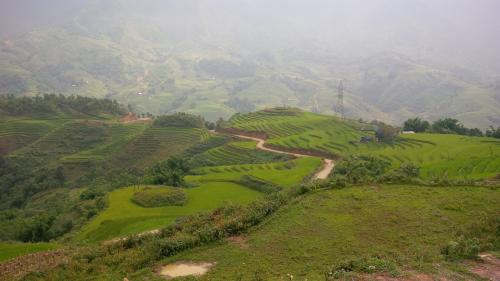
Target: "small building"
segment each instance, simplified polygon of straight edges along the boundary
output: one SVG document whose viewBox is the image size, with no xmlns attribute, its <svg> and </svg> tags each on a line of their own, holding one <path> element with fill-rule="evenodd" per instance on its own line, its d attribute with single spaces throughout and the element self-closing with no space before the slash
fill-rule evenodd
<svg viewBox="0 0 500 281">
<path fill-rule="evenodd" d="M 413 131 L 402 131 L 402 134 L 415 134 L 415 132 Z"/>
</svg>

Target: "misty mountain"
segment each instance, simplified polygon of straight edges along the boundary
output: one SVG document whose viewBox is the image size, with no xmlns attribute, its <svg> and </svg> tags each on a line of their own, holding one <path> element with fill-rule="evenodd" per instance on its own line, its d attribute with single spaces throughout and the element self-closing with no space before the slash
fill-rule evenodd
<svg viewBox="0 0 500 281">
<path fill-rule="evenodd" d="M 168 113 L 183 111 L 200 114 L 210 119 L 229 116 L 238 111 L 247 111 L 275 105 L 295 106 L 333 115 L 338 81 L 342 79 L 346 88 L 345 106 L 348 117 L 370 119 L 375 118 L 395 123 L 416 115 L 432 119 L 447 116 L 463 120 L 466 125 L 484 127 L 500 124 L 500 39 L 500 25 L 495 13 L 500 7 L 497 1 L 401 1 L 391 0 L 361 1 L 203 1 L 199 0 L 177 1 L 44 1 L 45 6 L 36 1 L 0 1 L 0 94 L 29 95 L 48 93 L 79 94 L 97 97 L 106 97 L 130 104 L 139 112 Z"/>
</svg>

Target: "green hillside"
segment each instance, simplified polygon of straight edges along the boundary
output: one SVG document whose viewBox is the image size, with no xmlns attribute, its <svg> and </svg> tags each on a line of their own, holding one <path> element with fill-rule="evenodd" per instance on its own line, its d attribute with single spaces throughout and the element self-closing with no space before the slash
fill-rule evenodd
<svg viewBox="0 0 500 281">
<path fill-rule="evenodd" d="M 242 242 L 227 241 L 193 250 L 164 260 L 164 264 L 182 260 L 215 262 L 216 266 L 209 273 L 197 280 L 255 280 L 256 276 L 263 280 L 287 280 L 291 274 L 295 280 L 325 280 L 325 274 L 336 270 L 340 280 L 350 280 L 356 276 L 369 273 L 368 266 L 374 266 L 372 272 L 385 272 L 389 275 L 405 276 L 411 268 L 435 277 L 446 277 L 452 280 L 478 280 L 466 274 L 462 265 L 454 266 L 446 261 L 441 251 L 451 241 L 456 240 L 459 233 L 474 233 L 487 241 L 495 237 L 494 230 L 486 228 L 482 231 L 476 229 L 478 217 L 482 221 L 492 221 L 497 218 L 500 202 L 500 190 L 472 187 L 447 187 L 431 188 L 412 186 L 386 186 L 376 187 L 364 186 L 339 190 L 321 191 L 307 196 L 276 215 L 272 220 L 241 238 Z M 341 271 L 341 264 L 347 265 L 352 261 L 368 260 L 353 272 Z M 147 272 L 142 272 L 137 278 L 154 276 Z M 175 280 L 193 280 L 187 278 Z"/>
<path fill-rule="evenodd" d="M 310 280 L 334 280 L 356 276 L 409 276 L 420 273 L 433 278 L 446 277 L 452 280 L 477 280 L 462 264 L 461 259 L 474 257 L 479 250 L 499 250 L 495 231 L 500 199 L 495 178 L 500 172 L 500 141 L 494 138 L 428 133 L 397 135 L 392 142 L 375 141 L 375 131 L 378 125 L 308 112 L 280 106 L 246 114 L 236 114 L 228 121 L 211 124 L 196 116 L 179 114 L 129 122 L 117 115 L 82 118 L 66 116 L 47 119 L 12 116 L 0 122 L 0 140 L 11 145 L 1 158 L 0 241 L 53 241 L 48 244 L 4 243 L 5 259 L 58 247 L 74 247 L 74 253 L 67 253 L 69 264 L 50 269 L 43 265 L 39 275 L 29 275 L 28 280 L 95 280 L 120 278 L 162 280 L 156 273 L 158 266 L 178 261 L 203 261 L 215 263 L 215 267 L 199 280 L 282 280 L 291 277 Z M 370 175 L 380 168 L 385 172 L 360 184 L 343 178 L 343 170 L 359 155 L 377 156 L 360 161 L 362 174 Z M 133 201 L 148 190 L 148 199 L 159 203 L 164 190 L 174 189 L 185 198 L 176 204 L 147 207 Z M 257 142 L 240 139 L 237 134 L 258 136 L 266 139 L 265 146 L 314 156 L 301 157 L 256 149 Z M 323 180 L 315 180 L 316 173 L 325 167 L 321 157 L 331 157 L 335 164 L 333 175 Z M 400 173 L 410 163 L 421 172 L 404 178 L 383 176 Z M 164 188 L 161 179 L 180 177 L 170 183 L 173 187 Z M 216 126 L 216 131 L 209 131 L 206 126 Z M 403 185 L 408 182 L 423 184 Z"/>
<path fill-rule="evenodd" d="M 183 155 L 189 148 L 209 142 L 212 137 L 206 129 L 185 127 L 158 127 L 149 122 L 121 122 L 121 110 L 115 111 L 114 103 L 96 99 L 64 98 L 57 96 L 47 96 L 42 98 L 24 99 L 8 98 L 0 100 L 0 107 L 10 106 L 4 118 L 0 119 L 0 191 L 0 240 L 46 241 L 59 237 L 79 228 L 103 209 L 106 205 L 105 194 L 113 189 L 136 183 L 148 167 L 169 157 Z M 79 114 L 82 106 L 89 112 L 102 112 L 97 115 Z M 42 230 L 32 229 L 43 225 Z M 108 106 L 112 111 L 105 111 Z"/>
<path fill-rule="evenodd" d="M 236 112 L 248 112 L 269 107 L 286 105 L 327 114 L 334 114 L 338 81 L 343 79 L 346 85 L 345 104 L 347 115 L 352 118 L 377 119 L 396 124 L 416 115 L 432 119 L 448 116 L 462 120 L 467 126 L 485 128 L 499 125 L 498 110 L 500 106 L 497 77 L 488 72 L 483 75 L 451 65 L 438 64 L 431 60 L 417 60 L 397 52 L 374 53 L 362 58 L 336 57 L 326 50 L 307 47 L 259 52 L 260 48 L 244 47 L 237 51 L 232 44 L 215 36 L 209 39 L 199 34 L 194 39 L 178 40 L 171 37 L 170 30 L 157 29 L 147 18 L 123 17 L 121 7 L 100 7 L 99 3 L 93 3 L 90 8 L 63 26 L 39 29 L 3 41 L 0 45 L 0 95 L 33 96 L 39 94 L 57 93 L 115 99 L 124 104 L 132 104 L 137 112 L 151 112 L 157 114 L 170 114 L 178 111 L 201 115 L 210 120 L 229 117 Z M 111 15 L 122 15 L 116 17 L 100 14 L 104 9 Z M 97 19 L 99 28 L 89 22 Z M 214 49 L 213 45 L 222 45 L 221 49 Z"/>
<path fill-rule="evenodd" d="M 227 127 L 253 132 L 264 132 L 269 138 L 267 144 L 285 148 L 297 148 L 330 153 L 344 158 L 349 156 L 362 154 L 379 156 L 391 162 L 391 166 L 395 168 L 405 163 L 412 163 L 420 167 L 423 178 L 444 177 L 460 179 L 487 178 L 497 175 L 500 170 L 500 140 L 492 138 L 463 136 L 448 134 L 415 134 L 401 135 L 391 144 L 369 142 L 365 143 L 360 142 L 362 137 L 374 138 L 373 125 L 350 120 L 345 122 L 333 117 L 288 109 L 280 110 L 265 110 L 253 113 L 237 115 L 231 119 Z"/>
</svg>

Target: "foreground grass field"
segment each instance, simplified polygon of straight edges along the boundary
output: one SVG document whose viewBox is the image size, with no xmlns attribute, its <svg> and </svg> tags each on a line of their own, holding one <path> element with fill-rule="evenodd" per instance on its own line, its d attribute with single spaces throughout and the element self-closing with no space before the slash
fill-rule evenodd
<svg viewBox="0 0 500 281">
<path fill-rule="evenodd" d="M 462 233 L 487 236 L 494 235 L 486 230 L 486 223 L 500 216 L 500 190 L 492 188 L 470 187 L 369 186 L 322 191 L 308 195 L 282 210 L 269 221 L 243 237 L 215 245 L 199 248 L 165 260 L 163 264 L 178 261 L 193 261 L 216 262 L 216 266 L 206 275 L 195 280 L 291 280 L 287 274 L 295 275 L 295 280 L 325 280 L 324 274 L 334 265 L 356 259 L 377 257 L 395 266 L 393 274 L 403 274 L 408 270 L 440 275 L 448 275 L 451 280 L 464 280 L 454 277 L 454 270 L 460 270 L 460 265 L 447 262 L 441 252 L 442 248 Z M 147 276 L 156 280 L 162 280 L 148 271 L 142 271 L 137 276 Z M 476 280 L 472 276 L 465 280 Z M 175 280 L 194 280 L 181 278 Z"/>
<path fill-rule="evenodd" d="M 4 261 L 20 256 L 32 253 L 46 251 L 58 248 L 60 245 L 53 243 L 10 243 L 0 242 L 0 262 Z"/>
<path fill-rule="evenodd" d="M 474 137 L 446 134 L 423 134 L 401 135 L 393 144 L 373 143 L 360 143 L 361 137 L 373 137 L 372 126 L 367 124 L 354 121 L 342 121 L 334 117 L 293 110 L 285 111 L 263 111 L 236 116 L 230 120 L 229 127 L 249 131 L 265 132 L 269 137 L 268 144 L 288 148 L 297 148 L 328 152 L 344 157 L 357 154 L 368 154 L 380 156 L 391 162 L 393 168 L 398 168 L 401 164 L 411 162 L 421 167 L 421 174 L 422 178 L 443 177 L 454 179 L 478 179 L 492 177 L 500 173 L 500 140 L 486 137 Z"/>
<path fill-rule="evenodd" d="M 206 182 L 195 188 L 190 188 L 185 190 L 188 198 L 186 205 L 182 206 L 172 206 L 149 208 L 145 208 L 131 202 L 133 193 L 142 189 L 142 188 L 129 187 L 116 190 L 109 194 L 109 207 L 101 213 L 87 225 L 83 229 L 78 235 L 76 239 L 92 242 L 105 240 L 163 227 L 173 222 L 177 217 L 210 210 L 227 203 L 247 203 L 260 196 L 259 192 L 251 190 L 238 184 L 227 182 Z"/>
</svg>

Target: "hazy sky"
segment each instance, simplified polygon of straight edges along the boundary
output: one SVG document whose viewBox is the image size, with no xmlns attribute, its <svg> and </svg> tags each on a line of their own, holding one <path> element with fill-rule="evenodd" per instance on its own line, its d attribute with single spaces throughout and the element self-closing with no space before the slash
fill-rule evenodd
<svg viewBox="0 0 500 281">
<path fill-rule="evenodd" d="M 203 36 L 217 40 L 214 45 L 223 40 L 239 43 L 243 46 L 279 47 L 297 44 L 324 44 L 333 51 L 350 51 L 356 54 L 367 52 L 395 51 L 409 54 L 416 57 L 448 57 L 452 60 L 466 59 L 487 65 L 493 69 L 500 69 L 500 16 L 500 1 L 495 0 L 276 0 L 93 0 L 0 0 L 0 37 L 10 36 L 48 25 L 54 25 L 67 22 L 86 11 L 87 18 L 91 23 L 95 17 L 133 20 L 137 18 L 145 21 L 145 25 L 160 26 L 166 30 L 165 34 L 179 33 L 187 37 Z M 123 24 L 119 21 L 113 24 Z"/>
</svg>

